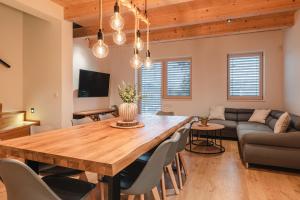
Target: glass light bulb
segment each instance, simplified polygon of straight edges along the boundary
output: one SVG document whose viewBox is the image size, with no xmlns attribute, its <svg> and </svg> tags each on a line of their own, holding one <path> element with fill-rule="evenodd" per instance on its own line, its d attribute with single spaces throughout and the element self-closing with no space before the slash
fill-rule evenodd
<svg viewBox="0 0 300 200">
<path fill-rule="evenodd" d="M 113 41 L 118 45 L 123 45 L 126 41 L 126 35 L 125 33 L 121 31 L 116 31 L 118 32 L 113 33 Z"/>
<path fill-rule="evenodd" d="M 121 16 L 119 12 L 115 12 L 113 16 L 111 17 L 110 21 L 110 25 L 113 30 L 122 30 L 124 26 L 124 20 L 122 16 Z"/>
<path fill-rule="evenodd" d="M 98 58 L 103 58 L 107 57 L 107 56 L 109 52 L 108 46 L 105 44 L 103 40 L 98 40 L 94 45 L 92 49 L 92 51 L 95 57 L 96 56 Z"/>
<path fill-rule="evenodd" d="M 142 51 L 144 47 L 144 43 L 142 39 L 139 37 L 138 36 L 135 46 L 138 51 Z"/>
<path fill-rule="evenodd" d="M 142 65 L 143 63 L 139 55 L 137 54 L 133 54 L 135 55 L 131 58 L 130 63 L 131 67 L 135 69 L 139 69 Z"/>
<path fill-rule="evenodd" d="M 150 69 L 152 66 L 152 61 L 150 57 L 148 55 L 145 60 L 144 65 L 146 69 Z"/>
</svg>

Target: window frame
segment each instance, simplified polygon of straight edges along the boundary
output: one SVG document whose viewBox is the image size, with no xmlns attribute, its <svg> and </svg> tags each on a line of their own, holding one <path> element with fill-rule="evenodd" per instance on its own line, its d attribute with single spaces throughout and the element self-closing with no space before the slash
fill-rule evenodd
<svg viewBox="0 0 300 200">
<path fill-rule="evenodd" d="M 190 57 L 183 57 L 179 58 L 172 58 L 156 60 L 162 62 L 162 99 L 166 99 L 166 100 L 170 99 L 174 100 L 175 99 L 192 99 L 192 58 Z M 188 61 L 191 63 L 190 66 L 190 95 L 188 96 L 170 96 L 167 94 L 168 88 L 167 89 L 168 85 L 167 82 L 168 78 L 168 74 L 167 72 L 168 68 L 167 63 L 170 62 L 175 62 L 178 61 Z"/>
<path fill-rule="evenodd" d="M 264 52 L 252 52 L 250 53 L 237 53 L 227 54 L 227 100 L 240 101 L 264 101 Z M 259 85 L 260 83 L 259 90 L 260 88 L 259 95 L 260 96 L 234 96 L 230 95 L 230 58 L 235 57 L 241 57 L 244 56 L 259 56 L 260 58 L 260 78 Z"/>
</svg>

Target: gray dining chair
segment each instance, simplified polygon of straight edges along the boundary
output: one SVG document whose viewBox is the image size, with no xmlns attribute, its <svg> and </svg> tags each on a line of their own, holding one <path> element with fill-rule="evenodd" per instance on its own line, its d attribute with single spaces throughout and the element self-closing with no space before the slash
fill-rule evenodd
<svg viewBox="0 0 300 200">
<path fill-rule="evenodd" d="M 88 123 L 95 122 L 89 117 L 85 117 L 81 119 L 73 119 L 71 120 L 72 126 L 80 125 Z"/>
<path fill-rule="evenodd" d="M 155 114 L 157 115 L 164 116 L 174 116 L 175 114 L 175 113 L 170 111 L 170 112 L 163 111 L 159 111 Z"/>
<path fill-rule="evenodd" d="M 83 171 L 54 165 L 49 164 L 40 162 L 38 162 L 38 170 L 40 175 L 45 176 L 57 175 L 64 176 L 70 176 L 79 175 L 79 179 L 86 181 L 88 180 L 86 175 Z M 34 125 L 35 126 L 31 126 L 30 131 L 31 131 L 31 135 L 33 135 L 49 131 L 54 130 L 53 126 L 45 125 L 40 126 Z"/>
<path fill-rule="evenodd" d="M 178 144 L 176 156 L 175 161 L 176 159 L 176 164 L 177 172 L 179 183 L 179 188 L 182 189 L 183 189 L 182 173 L 184 172 L 186 176 L 188 176 L 188 172 L 186 162 L 183 155 L 183 150 L 184 152 L 185 148 L 189 135 L 189 130 L 190 126 L 188 123 L 186 126 L 179 129 L 178 132 L 181 133 L 181 137 Z"/>
<path fill-rule="evenodd" d="M 0 176 L 2 179 L 6 189 L 7 195 L 7 200 L 82 200 L 95 195 L 94 184 L 71 178 L 67 177 L 60 177 L 52 176 L 46 177 L 42 179 L 30 168 L 22 162 L 16 160 L 6 159 L 0 159 Z"/>
<path fill-rule="evenodd" d="M 119 115 L 119 107 L 116 105 L 112 105 L 111 107 L 114 111 L 112 114 L 116 117 L 120 116 Z"/>
<path fill-rule="evenodd" d="M 165 167 L 165 171 L 168 172 L 169 176 L 170 176 L 171 182 L 175 191 L 175 194 L 179 194 L 179 189 L 180 188 L 181 189 L 183 188 L 182 177 L 182 170 L 184 170 L 186 176 L 188 175 L 187 166 L 186 168 L 186 163 L 182 154 L 183 150 L 184 151 L 188 136 L 189 136 L 189 132 L 190 124 L 187 124 L 176 131 L 181 135 L 177 148 L 174 147 L 174 149 L 171 148 L 168 154 L 168 159 L 166 160 Z M 138 162 L 142 162 L 147 163 L 152 153 L 151 151 L 146 153 L 139 157 Z M 161 185 L 162 189 L 163 199 L 166 199 L 166 197 L 165 176 L 163 175 L 161 179 Z M 176 165 L 178 178 L 179 182 L 179 187 L 178 186 L 176 182 L 175 175 L 172 168 L 172 162 L 175 161 Z"/>
<path fill-rule="evenodd" d="M 165 171 L 167 172 L 170 177 L 172 185 L 175 191 L 176 196 L 177 195 L 179 194 L 179 189 L 176 180 L 174 172 L 172 166 L 173 161 L 175 161 L 175 159 L 179 142 L 181 137 L 181 135 L 179 132 L 175 132 L 172 137 L 172 138 L 174 137 L 178 138 L 178 141 L 171 146 L 168 152 L 167 157 L 164 164 Z M 163 174 L 161 178 L 161 187 L 162 191 L 163 199 L 166 199 L 166 190 L 165 179 L 165 175 Z"/>
<path fill-rule="evenodd" d="M 115 118 L 115 116 L 113 114 L 109 113 L 107 114 L 99 114 L 99 117 L 100 121 L 106 120 L 109 119 Z"/>
<path fill-rule="evenodd" d="M 142 170 L 133 182 L 133 177 L 125 173 L 125 175 L 121 176 L 121 182 L 122 194 L 129 195 L 127 200 L 133 200 L 136 195 L 139 195 L 141 199 L 144 199 L 144 194 L 145 194 L 151 191 L 153 195 L 155 200 L 161 199 L 158 191 L 157 186 L 159 183 L 162 176 L 165 164 L 169 160 L 168 156 L 170 155 L 170 151 L 176 151 L 179 139 L 180 139 L 180 133 L 175 133 L 171 138 L 165 141 L 158 146 L 149 159 L 145 166 L 142 167 Z M 135 173 L 139 170 L 134 170 Z M 127 171 L 131 171 L 128 168 Z M 131 181 L 133 183 L 127 183 Z"/>
</svg>

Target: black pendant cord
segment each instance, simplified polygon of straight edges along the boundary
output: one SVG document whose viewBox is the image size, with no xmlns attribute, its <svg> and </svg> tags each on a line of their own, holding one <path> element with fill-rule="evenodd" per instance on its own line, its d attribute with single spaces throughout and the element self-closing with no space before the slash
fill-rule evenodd
<svg viewBox="0 0 300 200">
<path fill-rule="evenodd" d="M 147 19 L 147 0 L 145 0 L 145 13 Z"/>
<path fill-rule="evenodd" d="M 8 68 L 11 68 L 11 66 L 7 63 L 1 59 L 0 60 L 0 64 L 1 64 Z"/>
</svg>

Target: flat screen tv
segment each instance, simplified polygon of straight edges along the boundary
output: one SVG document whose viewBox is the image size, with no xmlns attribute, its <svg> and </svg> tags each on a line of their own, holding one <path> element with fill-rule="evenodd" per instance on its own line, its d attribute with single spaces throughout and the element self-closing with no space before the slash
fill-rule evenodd
<svg viewBox="0 0 300 200">
<path fill-rule="evenodd" d="M 107 97 L 109 93 L 109 88 L 110 74 L 103 73 L 90 71 L 81 69 L 79 75 L 79 84 L 78 97 Z"/>
</svg>

